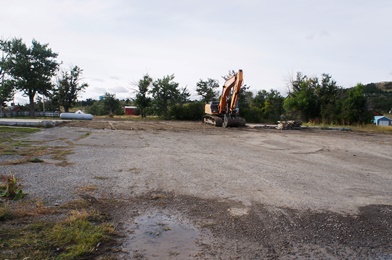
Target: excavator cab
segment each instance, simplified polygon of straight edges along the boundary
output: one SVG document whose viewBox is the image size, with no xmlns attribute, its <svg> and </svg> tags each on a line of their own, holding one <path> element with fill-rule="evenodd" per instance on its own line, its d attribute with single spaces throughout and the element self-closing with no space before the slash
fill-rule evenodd
<svg viewBox="0 0 392 260">
<path fill-rule="evenodd" d="M 205 105 L 205 113 L 210 114 L 219 114 L 219 102 L 217 101 L 213 101 L 209 102 L 209 103 Z"/>
</svg>

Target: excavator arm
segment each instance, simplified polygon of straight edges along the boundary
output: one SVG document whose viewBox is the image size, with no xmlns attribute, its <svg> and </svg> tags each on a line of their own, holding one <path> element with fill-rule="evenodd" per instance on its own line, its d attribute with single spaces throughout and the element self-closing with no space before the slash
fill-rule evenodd
<svg viewBox="0 0 392 260">
<path fill-rule="evenodd" d="M 242 84 L 243 78 L 243 71 L 239 69 L 239 72 L 232 76 L 227 80 L 223 86 L 222 94 L 221 97 L 219 105 L 219 114 L 226 114 L 235 115 L 236 108 Z M 233 92 L 230 98 L 229 96 L 232 89 L 234 91 Z M 227 105 L 228 101 L 230 101 L 230 102 L 229 106 Z"/>
<path fill-rule="evenodd" d="M 239 70 L 236 74 L 227 79 L 223 87 L 221 96 L 219 102 L 213 102 L 205 105 L 205 114 L 203 117 L 203 122 L 209 124 L 226 127 L 235 126 L 245 126 L 246 123 L 245 120 L 237 115 L 237 110 L 236 110 L 240 92 L 243 80 L 243 71 Z"/>
</svg>

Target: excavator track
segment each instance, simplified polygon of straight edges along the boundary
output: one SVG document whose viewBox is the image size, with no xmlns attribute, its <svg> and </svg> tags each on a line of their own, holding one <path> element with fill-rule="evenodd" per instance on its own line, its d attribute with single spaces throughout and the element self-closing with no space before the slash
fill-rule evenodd
<svg viewBox="0 0 392 260">
<path fill-rule="evenodd" d="M 205 115 L 204 117 L 203 115 L 202 121 L 203 119 L 203 123 L 212 125 L 217 127 L 221 127 L 223 123 L 223 119 L 217 116 Z"/>
<path fill-rule="evenodd" d="M 204 117 L 203 115 L 203 123 L 212 125 L 217 127 L 221 127 L 223 126 L 224 128 L 229 127 L 242 127 L 246 125 L 246 122 L 244 118 L 238 117 L 227 117 L 223 118 L 216 116 L 209 115 L 205 115 Z"/>
</svg>

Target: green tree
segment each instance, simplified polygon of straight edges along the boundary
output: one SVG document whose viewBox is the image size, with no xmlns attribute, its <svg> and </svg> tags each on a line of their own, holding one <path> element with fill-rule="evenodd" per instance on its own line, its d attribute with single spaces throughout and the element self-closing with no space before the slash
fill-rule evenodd
<svg viewBox="0 0 392 260">
<path fill-rule="evenodd" d="M 201 102 L 202 100 L 204 103 L 208 103 L 214 100 L 218 97 L 218 93 L 217 90 L 219 87 L 219 83 L 218 81 L 214 79 L 209 78 L 205 81 L 204 82 L 201 78 L 198 83 L 197 81 L 196 88 L 196 90 L 198 94 L 198 95 L 202 96 Z"/>
<path fill-rule="evenodd" d="M 122 108 L 121 104 L 119 100 L 115 98 L 115 94 L 107 93 L 106 92 L 102 99 L 103 108 L 104 112 L 103 113 L 111 115 L 116 114 L 121 114 Z"/>
<path fill-rule="evenodd" d="M 82 106 L 92 106 L 93 104 L 97 102 L 98 101 L 90 98 L 85 99 L 87 100 L 82 100 Z"/>
<path fill-rule="evenodd" d="M 109 113 L 105 112 L 102 100 L 94 102 L 92 104 L 87 107 L 86 112 L 96 116 L 108 114 Z"/>
<path fill-rule="evenodd" d="M 179 95 L 177 100 L 177 104 L 178 103 L 181 105 L 188 102 L 191 95 L 188 89 L 186 88 L 188 87 L 184 87 L 179 89 Z"/>
<path fill-rule="evenodd" d="M 140 110 L 140 114 L 142 118 L 146 117 L 146 112 L 147 108 L 151 105 L 151 98 L 147 96 L 149 89 L 150 88 L 153 81 L 153 80 L 147 73 L 140 81 L 139 79 L 138 88 L 138 92 L 136 95 L 135 104 L 138 108 Z"/>
<path fill-rule="evenodd" d="M 258 122 L 266 122 L 275 123 L 280 119 L 282 114 L 284 114 L 284 110 L 283 105 L 284 99 L 278 91 L 271 89 L 270 92 L 263 90 L 257 92 L 251 103 L 251 109 L 254 119 Z"/>
<path fill-rule="evenodd" d="M 4 53 L 0 62 L 0 106 L 4 106 L 6 101 L 8 101 L 12 99 L 15 93 L 14 88 L 10 81 L 6 79 L 8 79 L 8 75 L 6 75 L 6 71 L 4 70 L 4 66 L 3 64 L 7 58 L 4 57 Z"/>
<path fill-rule="evenodd" d="M 15 92 L 13 87 L 10 83 L 9 81 L 5 81 L 0 78 L 0 106 L 4 106 L 5 104 L 5 102 L 12 100 L 13 97 Z"/>
<path fill-rule="evenodd" d="M 74 106 L 78 98 L 78 94 L 88 87 L 87 83 L 81 83 L 81 77 L 83 70 L 77 66 L 75 66 L 69 70 L 71 71 L 62 71 L 61 75 L 57 82 L 57 87 L 54 91 L 54 96 L 57 101 L 64 107 L 64 112 L 69 112 L 69 108 Z"/>
<path fill-rule="evenodd" d="M 318 78 L 308 78 L 307 76 L 303 76 L 301 73 L 297 73 L 297 78 L 292 83 L 291 90 L 288 97 L 285 100 L 283 105 L 286 112 L 290 117 L 299 118 L 303 121 L 308 121 L 311 119 L 317 118 L 320 114 L 318 100 L 316 93 L 316 89 L 318 85 Z"/>
<path fill-rule="evenodd" d="M 29 49 L 21 39 L 15 38 L 9 41 L 0 40 L 0 49 L 7 55 L 2 62 L 2 67 L 5 72 L 10 77 L 7 84 L 11 84 L 18 90 L 22 92 L 29 97 L 30 109 L 30 115 L 34 117 L 34 98 L 37 93 L 48 96 L 48 93 L 53 87 L 51 80 L 58 68 L 58 64 L 56 60 L 58 54 L 53 52 L 48 46 L 48 44 L 42 44 L 33 39 L 32 44 Z"/>
<path fill-rule="evenodd" d="M 263 108 L 262 109 L 263 114 L 263 118 L 267 120 L 268 122 L 275 123 L 279 120 L 281 119 L 281 117 L 284 113 L 283 102 L 284 104 L 284 99 L 278 91 L 271 89 L 270 92 L 267 92 Z"/>
<path fill-rule="evenodd" d="M 330 75 L 326 74 L 322 74 L 321 83 L 317 85 L 316 90 L 316 95 L 318 99 L 320 114 L 321 119 L 323 123 L 338 123 L 340 118 L 340 101 L 341 97 L 340 93 L 341 93 L 340 89 Z"/>
<path fill-rule="evenodd" d="M 372 83 L 371 83 L 364 86 L 363 94 L 365 94 L 367 98 L 368 106 L 369 109 L 379 111 L 377 112 L 383 113 L 387 113 L 391 110 L 392 106 L 392 92 L 389 92 L 377 86 L 380 84 Z M 383 84 L 388 85 L 388 82 Z M 389 83 L 389 85 L 392 85 L 392 83 Z"/>
<path fill-rule="evenodd" d="M 254 107 L 263 108 L 268 94 L 269 93 L 265 90 L 261 90 L 257 92 L 255 96 L 252 100 L 251 106 Z"/>
<path fill-rule="evenodd" d="M 153 97 L 153 102 L 155 113 L 159 116 L 168 119 L 170 118 L 169 109 L 173 106 L 178 102 L 181 97 L 181 93 L 179 89 L 179 84 L 173 81 L 175 77 L 173 73 L 172 75 L 165 76 L 161 79 L 157 79 L 157 80 L 153 82 L 153 87 L 150 92 Z"/>
<path fill-rule="evenodd" d="M 251 86 L 247 86 L 246 84 L 242 86 L 241 87 L 238 100 L 238 106 L 240 110 L 246 109 L 250 107 L 253 97 L 253 92 L 249 90 Z"/>
<path fill-rule="evenodd" d="M 342 102 L 342 118 L 345 124 L 353 124 L 357 123 L 361 124 L 365 123 L 369 123 L 371 119 L 371 114 L 367 108 L 367 100 L 365 95 L 363 95 L 364 85 L 358 83 L 355 87 L 347 90 L 346 96 Z"/>
</svg>

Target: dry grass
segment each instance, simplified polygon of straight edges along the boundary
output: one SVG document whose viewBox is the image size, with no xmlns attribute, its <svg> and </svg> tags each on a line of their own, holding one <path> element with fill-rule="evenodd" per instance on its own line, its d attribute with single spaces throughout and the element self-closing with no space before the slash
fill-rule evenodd
<svg viewBox="0 0 392 260">
<path fill-rule="evenodd" d="M 19 158 L 21 159 L 10 160 L 2 162 L 0 162 L 0 166 L 7 165 L 15 165 L 27 163 L 29 162 L 30 158 Z"/>
<path fill-rule="evenodd" d="M 37 200 L 23 200 L 17 201 L 12 203 L 12 208 L 11 213 L 14 218 L 30 217 L 35 216 L 42 215 L 53 214 L 57 212 L 57 209 L 52 207 L 48 207 L 44 205 L 43 199 L 39 199 Z"/>
<path fill-rule="evenodd" d="M 302 125 L 304 126 L 308 126 L 320 128 L 326 128 L 324 129 L 333 128 L 350 129 L 354 131 L 361 132 L 386 133 L 391 135 L 392 131 L 392 126 L 378 126 L 373 124 L 359 125 L 345 126 L 347 125 L 334 125 L 318 124 L 310 123 L 306 123 Z"/>
<path fill-rule="evenodd" d="M 84 199 L 77 199 L 79 200 L 74 200 L 66 203 L 60 206 L 60 208 L 65 209 L 77 209 L 88 208 L 91 204 L 88 200 Z"/>
<path fill-rule="evenodd" d="M 71 210 L 69 215 L 65 222 L 69 222 L 67 223 L 73 222 L 77 220 L 81 220 L 85 221 L 86 220 L 90 217 L 90 213 L 85 209 L 81 209 L 83 210 Z"/>
<path fill-rule="evenodd" d="M 164 194 L 157 193 L 155 194 L 151 194 L 151 195 L 150 199 L 152 200 L 167 199 L 168 199 L 168 196 Z"/>
<path fill-rule="evenodd" d="M 95 179 L 104 181 L 105 180 L 109 180 L 110 178 L 111 177 L 99 176 L 94 176 L 93 178 Z"/>
<path fill-rule="evenodd" d="M 391 134 L 392 132 L 392 126 L 379 126 L 372 124 L 367 124 L 369 125 L 359 126 L 353 126 L 352 129 L 356 131 L 368 132 L 381 133 L 387 133 Z"/>
<path fill-rule="evenodd" d="M 97 186 L 95 185 L 88 185 L 80 187 L 78 189 L 79 192 L 93 192 L 97 190 Z"/>
<path fill-rule="evenodd" d="M 45 206 L 42 199 L 40 200 L 26 200 L 10 201 L 10 200 L 0 203 L 0 221 L 5 220 L 14 219 L 12 220 L 28 217 L 35 217 L 40 215 L 44 215 L 53 214 L 58 212 L 56 208 L 49 207 Z"/>
</svg>

